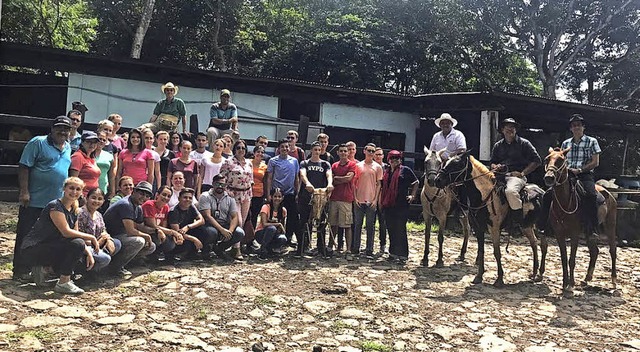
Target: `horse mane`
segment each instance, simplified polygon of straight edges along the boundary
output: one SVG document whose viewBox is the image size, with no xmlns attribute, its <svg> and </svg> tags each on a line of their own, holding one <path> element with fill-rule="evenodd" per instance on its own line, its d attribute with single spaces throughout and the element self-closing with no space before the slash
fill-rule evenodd
<svg viewBox="0 0 640 352">
<path fill-rule="evenodd" d="M 474 168 L 478 170 L 483 174 L 487 174 L 488 177 L 493 181 L 495 180 L 495 176 L 493 172 L 492 172 L 483 164 L 472 156 L 470 154 L 469 158 L 473 167 Z"/>
</svg>

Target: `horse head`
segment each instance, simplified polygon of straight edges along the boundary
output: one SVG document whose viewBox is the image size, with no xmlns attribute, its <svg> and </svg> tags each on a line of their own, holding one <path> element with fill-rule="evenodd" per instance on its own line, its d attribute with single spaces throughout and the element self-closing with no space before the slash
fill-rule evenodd
<svg viewBox="0 0 640 352">
<path fill-rule="evenodd" d="M 435 179 L 438 172 L 442 167 L 443 162 L 442 159 L 442 155 L 446 149 L 443 149 L 439 151 L 432 151 L 425 146 L 424 148 L 425 158 L 424 162 L 425 178 L 425 182 L 431 187 L 435 187 Z"/>
<path fill-rule="evenodd" d="M 553 186 L 565 182 L 568 176 L 568 165 L 566 155 L 569 152 L 570 148 L 562 150 L 561 148 L 549 148 L 549 155 L 545 159 L 545 170 L 544 181 L 546 186 Z"/>
<path fill-rule="evenodd" d="M 467 178 L 467 174 L 470 174 L 471 168 L 469 167 L 470 159 L 470 150 L 450 157 L 438 172 L 435 181 L 435 185 L 439 188 L 443 188 L 455 182 L 463 181 Z"/>
</svg>

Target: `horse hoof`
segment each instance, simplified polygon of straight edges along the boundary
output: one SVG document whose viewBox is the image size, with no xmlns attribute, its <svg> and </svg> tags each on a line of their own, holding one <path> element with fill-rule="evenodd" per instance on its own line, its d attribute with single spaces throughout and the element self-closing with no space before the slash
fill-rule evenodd
<svg viewBox="0 0 640 352">
<path fill-rule="evenodd" d="M 503 288 L 505 285 L 502 279 L 498 279 L 494 282 L 493 286 L 497 288 Z"/>
<path fill-rule="evenodd" d="M 584 280 L 580 282 L 580 286 L 583 287 L 589 286 L 588 285 L 588 281 L 586 280 Z"/>
<path fill-rule="evenodd" d="M 483 280 L 482 277 L 480 277 L 476 276 L 472 282 L 474 284 L 481 284 Z"/>
<path fill-rule="evenodd" d="M 437 261 L 435 265 L 436 268 L 443 268 L 444 266 L 444 265 L 443 261 Z"/>
<path fill-rule="evenodd" d="M 421 262 L 421 265 L 424 267 L 428 267 L 428 261 L 427 259 L 423 259 Z"/>
<path fill-rule="evenodd" d="M 542 282 L 543 280 L 543 276 L 541 275 L 537 275 L 533 278 L 533 282 Z"/>
<path fill-rule="evenodd" d="M 585 280 L 584 278 L 584 282 L 587 282 L 592 281 L 592 275 L 586 275 Z"/>
<path fill-rule="evenodd" d="M 465 257 L 464 256 L 460 256 L 456 258 L 456 261 L 460 262 L 464 262 L 465 261 Z"/>
</svg>

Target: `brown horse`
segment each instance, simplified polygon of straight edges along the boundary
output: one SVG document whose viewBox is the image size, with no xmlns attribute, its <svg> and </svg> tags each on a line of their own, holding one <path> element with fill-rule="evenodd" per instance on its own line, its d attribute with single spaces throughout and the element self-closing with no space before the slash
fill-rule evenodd
<svg viewBox="0 0 640 352">
<path fill-rule="evenodd" d="M 437 188 L 434 183 L 436 175 L 441 168 L 443 163 L 441 157 L 443 150 L 438 152 L 430 150 L 424 146 L 425 159 L 424 164 L 425 169 L 424 184 L 421 195 L 422 212 L 425 224 L 424 237 L 425 235 L 425 244 L 422 262 L 422 266 L 428 266 L 429 246 L 430 242 L 432 221 L 433 217 L 437 217 L 439 226 L 438 233 L 438 244 L 439 242 L 438 257 L 435 267 L 444 267 L 443 258 L 443 250 L 444 234 L 448 216 L 452 211 L 456 205 L 455 196 L 452 189 L 448 187 L 444 188 Z M 461 222 L 464 238 L 460 254 L 457 261 L 464 261 L 467 249 L 470 226 L 466 212 L 461 211 L 460 224 Z"/>
<path fill-rule="evenodd" d="M 579 196 L 576 187 L 576 183 L 570 180 L 566 155 L 570 149 L 561 150 L 549 148 L 549 154 L 546 158 L 545 173 L 544 179 L 547 186 L 552 187 L 552 197 L 549 215 L 549 222 L 557 239 L 561 256 L 563 272 L 563 291 L 571 290 L 575 284 L 574 273 L 579 234 L 584 232 Z M 605 202 L 598 207 L 598 226 L 607 236 L 611 258 L 611 278 L 614 288 L 616 283 L 616 227 L 617 203 L 612 194 L 600 186 L 596 186 L 596 190 L 604 196 Z M 587 235 L 587 244 L 590 255 L 588 270 L 585 279 L 585 284 L 592 280 L 596 261 L 599 251 L 596 238 Z M 567 256 L 566 239 L 569 238 L 571 243 L 571 252 L 569 260 Z"/>
<path fill-rule="evenodd" d="M 469 220 L 478 240 L 477 274 L 473 281 L 474 284 L 482 283 L 484 271 L 484 234 L 488 229 L 493 245 L 493 251 L 497 264 L 498 276 L 493 285 L 500 287 L 504 286 L 504 273 L 501 261 L 500 240 L 500 234 L 509 210 L 509 206 L 505 199 L 498 193 L 495 176 L 489 169 L 470 155 L 469 151 L 449 159 L 436 177 L 435 184 L 440 188 L 450 185 L 459 185 L 460 191 L 465 193 L 468 198 Z M 538 197 L 524 203 L 523 207 L 524 219 L 522 223 L 522 232 L 529 240 L 533 254 L 533 268 L 531 279 L 535 281 L 541 281 L 545 268 L 545 260 L 547 248 L 546 240 L 542 239 L 541 244 L 543 260 L 539 261 L 537 249 L 537 240 L 533 227 L 540 209 Z"/>
</svg>

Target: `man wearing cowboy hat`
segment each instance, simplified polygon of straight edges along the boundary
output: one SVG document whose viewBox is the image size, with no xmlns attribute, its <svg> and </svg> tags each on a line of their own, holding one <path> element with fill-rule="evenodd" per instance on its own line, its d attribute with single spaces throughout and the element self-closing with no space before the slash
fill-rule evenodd
<svg viewBox="0 0 640 352">
<path fill-rule="evenodd" d="M 161 130 L 169 132 L 175 131 L 180 121 L 182 122 L 182 134 L 188 134 L 188 131 L 186 123 L 186 108 L 183 100 L 175 97 L 180 89 L 171 82 L 168 82 L 160 87 L 166 98 L 158 101 L 149 122 L 141 126 L 140 129 L 149 128 L 155 133 Z"/>
<path fill-rule="evenodd" d="M 522 221 L 522 201 L 520 197 L 520 192 L 526 184 L 526 176 L 535 170 L 541 163 L 541 158 L 533 146 L 530 141 L 517 135 L 517 129 L 521 126 L 512 118 L 505 118 L 500 125 L 500 130 L 504 137 L 493 146 L 490 163 L 491 163 L 491 170 L 499 174 L 498 176 L 504 175 L 506 183 L 505 194 L 510 207 L 513 211 L 513 220 L 518 221 Z"/>
<path fill-rule="evenodd" d="M 429 149 L 433 151 L 438 151 L 444 149 L 446 150 L 442 155 L 443 160 L 447 159 L 452 155 L 466 151 L 466 140 L 464 134 L 460 131 L 454 129 L 458 122 L 449 113 L 443 113 L 439 118 L 435 120 L 435 124 L 442 130 L 434 134 Z"/>
<path fill-rule="evenodd" d="M 210 122 L 207 131 L 209 146 L 214 146 L 213 141 L 225 134 L 231 134 L 238 131 L 238 114 L 236 105 L 230 102 L 230 91 L 227 89 L 221 89 L 220 102 L 213 103 L 210 109 Z"/>
<path fill-rule="evenodd" d="M 593 173 L 594 169 L 599 166 L 599 156 L 601 149 L 596 139 L 584 134 L 585 126 L 583 117 L 579 114 L 573 114 L 569 120 L 572 137 L 564 141 L 561 146 L 563 150 L 571 148 L 566 155 L 570 174 L 574 176 L 581 181 L 586 193 L 583 198 L 584 202 L 583 219 L 585 223 L 585 232 L 588 236 L 592 236 L 596 237 L 597 223 L 597 211 L 595 181 Z"/>
</svg>

